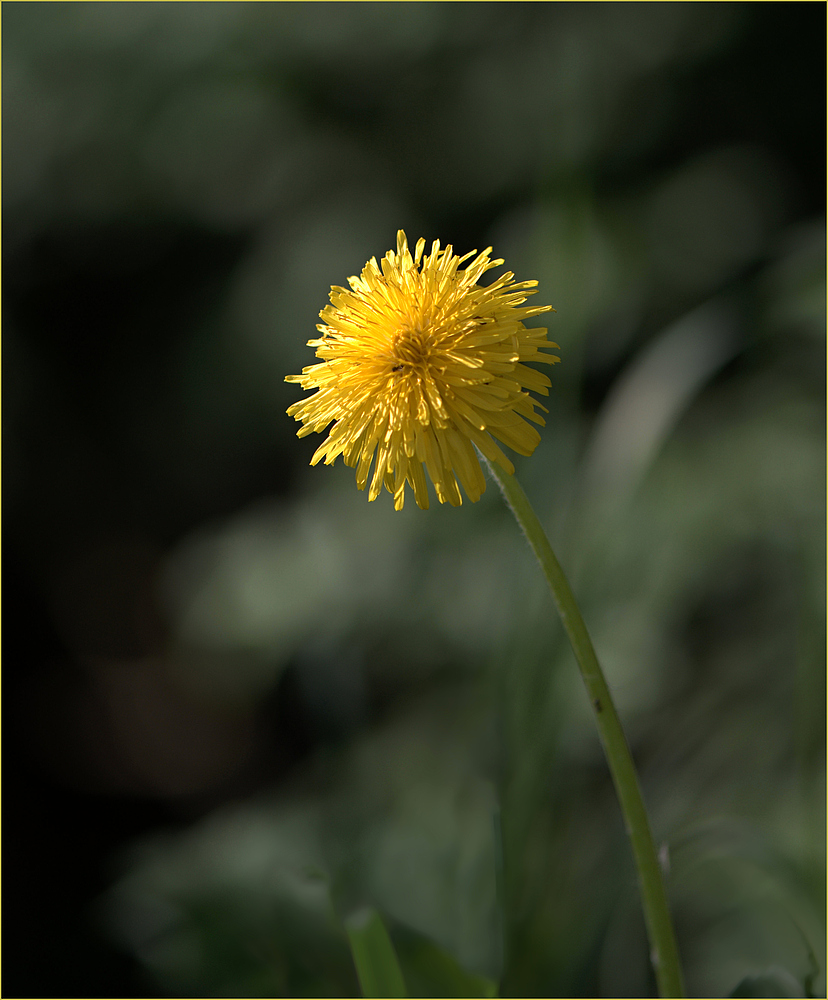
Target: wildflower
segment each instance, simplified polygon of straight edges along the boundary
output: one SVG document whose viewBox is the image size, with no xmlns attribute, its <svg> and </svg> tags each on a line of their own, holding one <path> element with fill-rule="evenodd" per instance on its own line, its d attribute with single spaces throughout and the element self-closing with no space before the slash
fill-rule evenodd
<svg viewBox="0 0 828 1000">
<path fill-rule="evenodd" d="M 356 471 L 357 487 L 364 490 L 376 455 L 368 500 L 375 500 L 384 485 L 393 495 L 396 510 L 403 507 L 406 482 L 413 488 L 417 505 L 428 508 L 426 469 L 441 503 L 462 504 L 458 480 L 472 503 L 478 500 L 487 485 L 474 447 L 510 474 L 515 469 L 494 438 L 521 455 L 531 455 L 541 438 L 528 421 L 545 424 L 536 407 L 548 412 L 524 390 L 548 395 L 549 379 L 523 362 L 556 363 L 560 358 L 541 352 L 559 346 L 548 341 L 546 329 L 526 329 L 523 319 L 551 310 L 550 306 L 527 308 L 520 306 L 535 291 L 536 281 L 515 282 L 511 271 L 484 287 L 477 284 L 484 272 L 504 262 L 490 259 L 490 247 L 461 270 L 459 266 L 477 251 L 459 257 L 436 241 L 424 257 L 425 240 L 419 239 L 412 258 L 404 231 L 397 232 L 397 252 L 389 251 L 380 264 L 372 257 L 359 276 L 349 277 L 350 290 L 332 286 L 329 304 L 321 312 L 320 337 L 308 342 L 322 361 L 285 380 L 318 391 L 286 410 L 302 424 L 298 437 L 332 428 L 310 462 L 332 464 L 338 455 Z"/>
</svg>

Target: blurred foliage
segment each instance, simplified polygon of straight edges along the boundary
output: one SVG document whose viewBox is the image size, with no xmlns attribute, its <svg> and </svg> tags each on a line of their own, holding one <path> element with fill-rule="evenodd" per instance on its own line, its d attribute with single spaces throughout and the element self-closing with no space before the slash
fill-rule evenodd
<svg viewBox="0 0 828 1000">
<path fill-rule="evenodd" d="M 540 575 L 494 488 L 474 507 L 393 512 L 388 495 L 369 506 L 345 467 L 307 469 L 316 441 L 295 439 L 284 376 L 312 362 L 309 340 L 329 288 L 390 247 L 398 228 L 466 250 L 492 245 L 519 278 L 538 278 L 552 338 L 562 346 L 541 447 L 517 468 L 574 585 L 625 721 L 663 854 L 692 996 L 825 995 L 825 436 L 824 5 L 813 4 L 100 3 L 3 5 L 5 667 L 7 718 L 6 899 L 16 912 L 4 968 L 5 995 L 49 995 L 46 952 L 66 994 L 191 996 L 353 996 L 359 990 L 342 920 L 365 905 L 383 913 L 412 996 L 485 995 L 495 981 L 502 996 L 647 996 L 654 990 L 629 850 L 585 697 Z M 96 957 L 106 946 L 129 957 L 104 980 Z"/>
<path fill-rule="evenodd" d="M 363 909 L 350 916 L 346 922 L 346 929 L 362 996 L 367 997 L 407 997 L 408 993 L 393 944 L 379 914 L 374 909 Z"/>
</svg>

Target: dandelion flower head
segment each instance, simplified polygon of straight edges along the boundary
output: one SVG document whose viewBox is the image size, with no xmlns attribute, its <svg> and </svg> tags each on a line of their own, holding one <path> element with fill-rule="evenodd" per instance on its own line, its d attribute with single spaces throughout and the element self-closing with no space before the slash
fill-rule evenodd
<svg viewBox="0 0 828 1000">
<path fill-rule="evenodd" d="M 356 471 L 357 487 L 364 490 L 370 478 L 369 500 L 375 500 L 384 485 L 393 496 L 396 510 L 403 507 L 406 484 L 410 485 L 420 508 L 429 507 L 426 470 L 440 502 L 461 505 L 460 484 L 472 503 L 478 500 L 487 486 L 475 448 L 510 474 L 515 468 L 495 440 L 524 456 L 531 455 L 541 438 L 532 423 L 545 424 L 536 408 L 546 411 L 529 393 L 548 395 L 549 378 L 524 362 L 555 363 L 561 359 L 544 351 L 558 346 L 548 340 L 546 328 L 525 328 L 524 319 L 550 310 L 551 306 L 523 307 L 527 297 L 536 291 L 537 281 L 516 282 L 509 271 L 484 287 L 477 284 L 483 273 L 505 262 L 490 258 L 491 247 L 460 268 L 476 251 L 459 256 L 436 240 L 425 256 L 425 240 L 419 239 L 412 257 L 404 231 L 398 231 L 396 253 L 390 250 L 380 263 L 373 257 L 358 276 L 348 278 L 350 289 L 332 286 L 329 304 L 320 313 L 319 337 L 308 342 L 322 361 L 285 380 L 316 392 L 286 410 L 301 424 L 298 437 L 331 428 L 310 462 L 332 464 L 339 455 Z"/>
</svg>

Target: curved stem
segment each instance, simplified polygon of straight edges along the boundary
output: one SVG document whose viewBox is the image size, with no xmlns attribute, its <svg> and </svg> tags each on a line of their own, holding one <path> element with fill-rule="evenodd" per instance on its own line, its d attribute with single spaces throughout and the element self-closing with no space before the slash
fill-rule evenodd
<svg viewBox="0 0 828 1000">
<path fill-rule="evenodd" d="M 681 997 L 685 995 L 678 951 L 660 866 L 631 753 L 607 684 L 573 593 L 540 523 L 518 480 L 491 463 L 487 463 L 535 554 L 547 580 L 583 677 L 622 811 L 635 859 L 644 913 L 651 949 L 651 955 L 660 995 L 664 997 Z"/>
</svg>

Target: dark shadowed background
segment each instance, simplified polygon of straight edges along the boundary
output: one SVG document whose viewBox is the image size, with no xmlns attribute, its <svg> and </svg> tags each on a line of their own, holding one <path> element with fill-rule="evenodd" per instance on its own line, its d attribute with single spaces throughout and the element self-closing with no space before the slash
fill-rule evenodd
<svg viewBox="0 0 828 1000">
<path fill-rule="evenodd" d="M 320 438 L 299 440 L 285 409 L 301 392 L 282 380 L 314 360 L 307 342 L 329 289 L 393 246 L 397 228 L 466 251 L 491 245 L 520 279 L 538 278 L 552 338 L 561 345 L 542 445 L 517 470 L 570 574 L 626 722 L 664 858 L 691 995 L 725 996 L 749 976 L 742 995 L 824 995 L 825 8 L 823 4 L 315 3 L 4 3 L 2 11 L 3 159 L 3 996 L 353 996 L 357 988 L 339 919 L 361 904 L 377 905 L 393 933 L 413 996 L 450 995 L 434 969 L 452 967 L 458 995 L 469 995 L 469 972 L 500 982 L 503 996 L 645 996 L 653 990 L 629 850 L 579 679 L 536 566 L 492 485 L 477 506 L 394 512 L 387 493 L 370 506 L 346 467 L 307 467 Z"/>
</svg>

